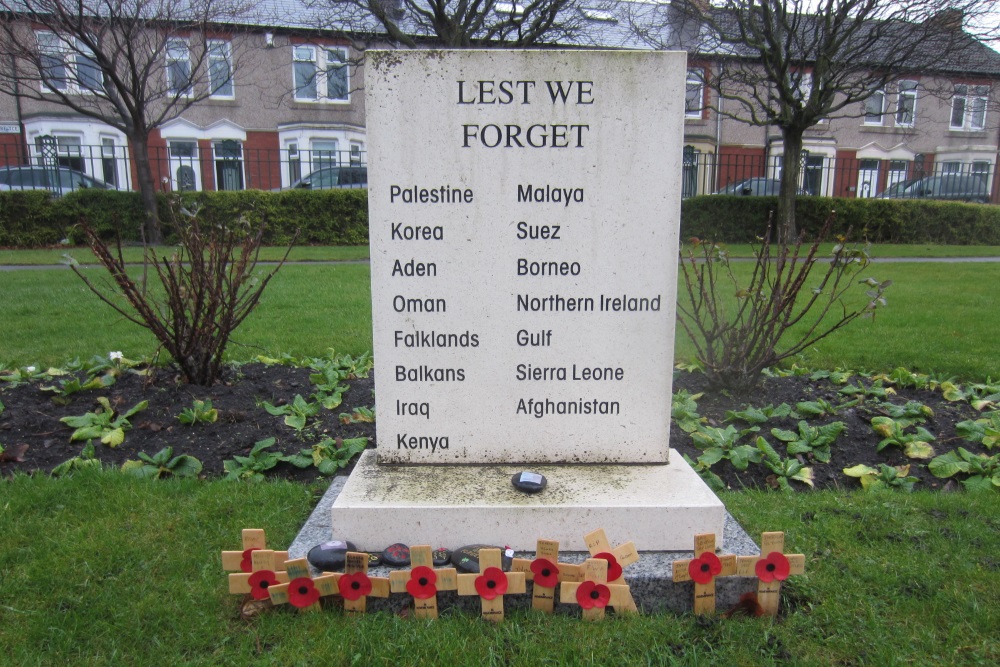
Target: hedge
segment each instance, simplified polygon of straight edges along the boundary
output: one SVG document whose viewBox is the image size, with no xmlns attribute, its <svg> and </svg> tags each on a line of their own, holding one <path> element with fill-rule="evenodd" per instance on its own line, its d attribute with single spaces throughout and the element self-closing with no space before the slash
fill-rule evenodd
<svg viewBox="0 0 1000 667">
<path fill-rule="evenodd" d="M 797 199 L 796 210 L 799 228 L 811 236 L 819 230 L 831 209 L 837 213 L 834 234 L 844 234 L 850 229 L 853 238 L 866 239 L 874 243 L 962 245 L 1000 245 L 1000 206 L 924 200 L 919 201 L 878 199 L 833 198 L 804 196 Z M 695 237 L 730 243 L 748 243 L 765 233 L 769 214 L 777 209 L 777 197 L 758 197 L 709 195 L 690 198 L 682 203 L 682 238 Z"/>
<path fill-rule="evenodd" d="M 817 232 L 831 209 L 837 212 L 836 234 L 852 229 L 853 238 L 866 238 L 875 243 L 918 243 L 960 245 L 1000 245 L 1000 206 L 932 201 L 799 197 L 797 204 L 799 224 L 808 234 Z M 355 245 L 368 243 L 367 189 L 334 189 L 326 190 L 254 191 L 184 193 L 182 198 L 186 207 L 198 207 L 207 220 L 227 221 L 243 215 L 252 223 L 266 220 L 265 245 L 288 244 L 297 228 L 301 230 L 298 244 Z M 139 242 L 143 211 L 138 193 L 81 189 L 62 198 L 53 198 L 45 191 L 0 192 L 0 247 L 39 247 L 57 244 L 65 238 L 74 243 L 82 243 L 82 234 L 73 226 L 84 217 L 108 240 L 118 231 L 125 241 Z M 682 205 L 681 238 L 697 237 L 732 243 L 749 243 L 765 231 L 769 213 L 776 208 L 778 198 L 711 195 L 686 199 Z M 166 196 L 160 195 L 160 209 L 167 241 L 171 240 Z"/>
</svg>

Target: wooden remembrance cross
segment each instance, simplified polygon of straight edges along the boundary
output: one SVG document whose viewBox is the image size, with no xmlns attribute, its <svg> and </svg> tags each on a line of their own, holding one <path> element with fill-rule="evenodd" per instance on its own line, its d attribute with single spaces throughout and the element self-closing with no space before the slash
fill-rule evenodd
<svg viewBox="0 0 1000 667">
<path fill-rule="evenodd" d="M 437 592 L 446 590 L 450 591 L 458 589 L 458 577 L 455 568 L 433 569 L 432 548 L 428 545 L 410 547 L 411 570 L 390 572 L 389 582 L 391 593 L 408 593 L 414 598 L 414 616 L 419 619 L 424 618 L 436 619 L 438 617 Z"/>
<path fill-rule="evenodd" d="M 720 576 L 730 576 L 737 572 L 737 559 L 735 555 L 715 556 L 715 533 L 696 534 L 694 542 L 694 558 L 676 561 L 673 565 L 673 582 L 694 581 L 694 595 L 693 610 L 696 615 L 713 614 L 716 609 L 716 600 L 715 577 Z"/>
<path fill-rule="evenodd" d="M 260 529 L 243 529 L 242 534 L 243 551 L 221 551 L 223 570 L 231 573 L 228 578 L 230 594 L 249 594 L 256 600 L 268 599 L 268 586 L 288 581 L 288 576 L 283 567 L 288 555 L 286 551 L 273 551 L 266 548 L 265 530 Z"/>
<path fill-rule="evenodd" d="M 369 554 L 360 552 L 348 552 L 346 556 L 345 571 L 343 575 L 336 575 L 339 593 L 344 601 L 344 609 L 347 614 L 365 614 L 367 597 L 374 597 L 387 598 L 390 593 L 390 582 L 388 578 L 368 577 Z"/>
<path fill-rule="evenodd" d="M 307 558 L 300 558 L 284 562 L 289 582 L 270 586 L 268 590 L 271 601 L 274 605 L 283 604 L 290 604 L 303 612 L 315 612 L 321 609 L 319 601 L 321 597 L 332 595 L 339 595 L 338 578 L 342 575 L 334 574 L 325 575 L 312 579 Z"/>
<path fill-rule="evenodd" d="M 781 582 L 791 575 L 804 574 L 805 558 L 803 554 L 784 554 L 784 532 L 766 532 L 761 535 L 761 556 L 739 556 L 737 562 L 737 576 L 758 577 L 758 602 L 766 615 L 777 616 L 780 595 Z"/>
<path fill-rule="evenodd" d="M 524 572 L 502 572 L 501 549 L 479 549 L 480 574 L 462 574 L 458 576 L 458 595 L 478 595 L 482 602 L 482 618 L 495 622 L 503 621 L 504 615 L 503 595 L 508 594 L 522 594 L 526 592 L 526 580 Z"/>
<path fill-rule="evenodd" d="M 584 540 L 590 554 L 595 558 L 600 558 L 608 561 L 607 579 L 609 583 L 614 584 L 621 578 L 623 568 L 640 560 L 635 544 L 631 541 L 614 548 L 612 548 L 603 528 L 599 528 L 585 535 Z M 627 585 L 623 597 L 616 597 L 617 602 L 610 603 L 618 613 L 629 612 L 638 613 L 638 609 Z"/>
<path fill-rule="evenodd" d="M 536 546 L 536 556 L 534 560 L 518 558 L 512 560 L 512 572 L 523 572 L 527 581 L 533 581 L 532 608 L 547 613 L 552 613 L 554 609 L 554 600 L 556 587 L 560 582 L 567 581 L 579 582 L 583 580 L 583 566 L 558 562 L 559 552 L 559 542 L 551 540 L 539 539 Z"/>
<path fill-rule="evenodd" d="M 583 609 L 582 616 L 584 620 L 601 620 L 605 618 L 605 607 L 611 606 L 618 610 L 629 610 L 629 604 L 634 605 L 628 586 L 624 584 L 607 584 L 608 561 L 602 558 L 590 558 L 583 563 L 583 582 L 562 582 L 560 589 L 560 601 L 565 604 L 579 604 Z"/>
</svg>

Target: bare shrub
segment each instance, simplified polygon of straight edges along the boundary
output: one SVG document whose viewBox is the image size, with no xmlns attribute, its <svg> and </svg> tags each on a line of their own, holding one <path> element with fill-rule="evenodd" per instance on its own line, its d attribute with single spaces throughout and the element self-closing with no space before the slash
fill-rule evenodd
<svg viewBox="0 0 1000 667">
<path fill-rule="evenodd" d="M 742 278 L 734 270 L 725 246 L 692 238 L 682 253 L 681 266 L 688 299 L 678 300 L 679 320 L 694 344 L 697 358 L 712 386 L 745 395 L 759 384 L 763 370 L 799 353 L 860 317 L 873 317 L 877 309 L 886 305 L 884 293 L 892 282 L 858 278 L 871 262 L 867 247 L 848 246 L 844 238 L 838 238 L 830 258 L 824 261 L 816 256 L 821 244 L 828 236 L 835 217 L 831 212 L 815 241 L 806 245 L 802 233 L 793 244 L 771 243 L 771 225 L 754 250 L 755 261 L 749 278 Z M 822 277 L 809 288 L 807 283 L 818 261 L 827 265 Z M 863 299 L 849 299 L 849 293 L 860 284 L 864 290 Z"/>
<path fill-rule="evenodd" d="M 128 320 L 148 329 L 171 356 L 189 383 L 208 386 L 217 381 L 221 370 L 224 352 L 234 331 L 256 307 L 265 288 L 287 259 L 291 244 L 279 263 L 263 276 L 256 271 L 265 221 L 253 227 L 244 215 L 232 222 L 203 220 L 198 211 L 185 210 L 175 198 L 170 207 L 171 225 L 179 244 L 170 256 L 157 257 L 153 246 L 145 246 L 141 277 L 133 278 L 124 259 L 120 237 L 116 238 L 113 250 L 85 220 L 80 223 L 88 244 L 102 265 L 110 274 L 111 280 L 92 281 L 73 263 L 70 267 L 96 295 Z M 148 285 L 151 266 L 159 284 Z"/>
</svg>

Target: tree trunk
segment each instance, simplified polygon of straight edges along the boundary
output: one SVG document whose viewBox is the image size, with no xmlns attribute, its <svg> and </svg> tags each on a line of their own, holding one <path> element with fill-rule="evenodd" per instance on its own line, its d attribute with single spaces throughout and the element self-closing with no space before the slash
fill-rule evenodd
<svg viewBox="0 0 1000 667">
<path fill-rule="evenodd" d="M 784 151 L 776 224 L 779 245 L 793 243 L 797 235 L 796 214 L 796 198 L 799 185 L 801 171 L 803 139 L 803 132 L 794 128 L 782 128 Z"/>
<path fill-rule="evenodd" d="M 155 186 L 151 166 L 148 142 L 148 135 L 140 135 L 131 138 L 140 196 L 146 215 L 144 227 L 144 240 L 146 244 L 158 244 L 162 242 L 162 235 L 159 222 Z"/>
</svg>

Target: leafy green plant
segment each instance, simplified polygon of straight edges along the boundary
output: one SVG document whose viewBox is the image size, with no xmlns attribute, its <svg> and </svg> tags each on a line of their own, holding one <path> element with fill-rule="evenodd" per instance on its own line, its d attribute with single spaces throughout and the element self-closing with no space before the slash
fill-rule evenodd
<svg viewBox="0 0 1000 667">
<path fill-rule="evenodd" d="M 701 398 L 704 394 L 700 393 L 693 395 L 686 390 L 682 389 L 674 393 L 671 402 L 671 417 L 684 432 L 690 433 L 696 429 L 700 423 L 705 421 L 697 411 L 697 400 Z"/>
<path fill-rule="evenodd" d="M 907 457 L 915 459 L 928 459 L 934 456 L 934 450 L 929 443 L 935 440 L 935 436 L 921 426 L 917 426 L 914 433 L 904 433 L 904 422 L 897 421 L 890 417 L 878 416 L 871 419 L 871 424 L 874 431 L 883 438 L 877 445 L 877 450 L 880 451 L 888 446 L 894 446 L 902 448 Z"/>
<path fill-rule="evenodd" d="M 58 386 L 54 385 L 40 386 L 41 391 L 54 393 L 53 400 L 56 404 L 66 405 L 70 403 L 69 397 L 77 393 L 88 390 L 108 388 L 116 381 L 114 375 L 102 375 L 89 378 L 81 382 L 80 378 L 73 377 L 59 381 Z"/>
<path fill-rule="evenodd" d="M 925 423 L 927 418 L 933 417 L 933 411 L 930 407 L 919 402 L 910 400 L 903 405 L 888 403 L 881 404 L 878 408 L 884 414 L 892 418 L 905 428 L 912 425 Z"/>
<path fill-rule="evenodd" d="M 992 449 L 1000 440 L 1000 411 L 996 411 L 984 414 L 983 418 L 975 420 L 968 420 L 957 423 L 955 427 L 957 435 L 965 440 L 981 444 L 988 449 Z"/>
<path fill-rule="evenodd" d="M 784 491 L 794 491 L 789 481 L 798 481 L 806 484 L 810 487 L 814 486 L 812 469 L 794 458 L 782 459 L 775 449 L 762 437 L 758 437 L 756 441 L 757 448 L 762 456 L 761 462 L 773 473 L 768 480 L 774 487 Z"/>
<path fill-rule="evenodd" d="M 281 453 L 267 450 L 275 444 L 276 440 L 274 437 L 256 442 L 247 456 L 235 456 L 233 460 L 226 460 L 223 465 L 226 472 L 225 480 L 233 481 L 243 480 L 254 481 L 264 481 L 264 473 L 287 459 Z"/>
<path fill-rule="evenodd" d="M 732 425 L 728 425 L 725 429 L 699 424 L 696 430 L 691 433 L 693 443 L 700 449 L 705 450 L 703 455 L 711 464 L 726 458 L 738 470 L 746 470 L 750 463 L 759 463 L 761 455 L 757 449 L 750 445 L 739 445 L 738 442 L 741 435 Z"/>
<path fill-rule="evenodd" d="M 687 454 L 683 454 L 683 458 L 710 488 L 717 492 L 725 489 L 725 485 L 721 478 L 711 470 L 711 465 L 719 460 L 711 461 L 711 457 L 706 454 L 698 457 L 697 461 L 693 461 Z"/>
<path fill-rule="evenodd" d="M 786 430 L 774 428 L 770 431 L 774 437 L 786 443 L 787 454 L 808 454 L 818 461 L 828 464 L 832 456 L 830 447 L 846 428 L 846 424 L 839 421 L 816 427 L 811 426 L 803 420 L 798 422 L 798 433 Z"/>
<path fill-rule="evenodd" d="M 202 400 L 193 399 L 192 407 L 183 409 L 178 419 L 181 423 L 187 425 L 215 423 L 218 419 L 218 410 L 214 408 L 210 399 Z"/>
<path fill-rule="evenodd" d="M 909 475 L 910 465 L 899 466 L 895 467 L 880 463 L 878 468 L 873 468 L 863 464 L 843 469 L 844 474 L 851 477 L 858 478 L 863 489 L 867 491 L 873 491 L 881 489 L 898 488 L 910 493 L 915 485 L 920 479 Z"/>
<path fill-rule="evenodd" d="M 839 395 L 852 396 L 859 398 L 875 398 L 885 401 L 890 395 L 895 394 L 895 389 L 888 387 L 884 387 L 882 381 L 875 381 L 872 385 L 867 387 L 862 382 L 856 385 L 850 384 L 843 387 L 838 391 Z"/>
<path fill-rule="evenodd" d="M 89 440 L 84 446 L 79 456 L 67 460 L 57 465 L 51 472 L 51 476 L 56 477 L 60 477 L 70 475 L 74 472 L 85 469 L 100 469 L 102 465 L 101 461 L 96 458 L 94 444 Z"/>
<path fill-rule="evenodd" d="M 771 405 L 761 408 L 749 407 L 745 409 L 737 411 L 726 411 L 724 421 L 740 421 L 750 424 L 764 424 L 772 418 L 782 418 L 791 415 L 791 409 L 789 405 L 783 403 L 776 407 Z"/>
<path fill-rule="evenodd" d="M 35 380 L 39 380 L 47 378 L 51 376 L 49 372 L 45 371 L 40 371 L 36 366 L 30 365 L 23 367 L 17 367 L 10 369 L 5 369 L 0 376 L 0 382 L 4 382 L 11 388 L 23 385 Z M 63 374 L 63 372 L 57 369 L 48 369 L 51 370 L 56 370 L 56 374 Z"/>
<path fill-rule="evenodd" d="M 300 468 L 306 468 L 312 465 L 323 475 L 332 475 L 338 470 L 347 466 L 354 457 L 362 452 L 367 447 L 368 437 L 345 439 L 340 438 L 334 439 L 327 438 L 307 449 L 302 449 L 298 455 L 292 455 L 285 458 L 286 461 Z"/>
<path fill-rule="evenodd" d="M 1000 454 L 989 456 L 971 453 L 960 447 L 935 458 L 928 464 L 928 470 L 938 478 L 947 478 L 962 473 L 970 476 L 960 482 L 968 491 L 985 491 L 1000 488 Z"/>
<path fill-rule="evenodd" d="M 158 479 L 166 476 L 185 477 L 197 477 L 202 469 L 202 463 L 195 457 L 184 454 L 173 456 L 173 448 L 169 446 L 162 449 L 152 457 L 142 452 L 137 453 L 140 460 L 128 460 L 121 467 L 122 472 L 141 478 L 153 478 Z"/>
<path fill-rule="evenodd" d="M 800 418 L 818 418 L 835 415 L 838 411 L 838 407 L 833 406 L 829 401 L 819 398 L 814 401 L 805 401 L 797 403 L 794 410 L 794 414 Z"/>
<path fill-rule="evenodd" d="M 822 370 L 813 372 L 810 376 L 810 380 L 816 381 L 826 379 L 832 383 L 838 385 L 846 385 L 857 372 L 853 370 L 838 369 L 832 371 Z"/>
<path fill-rule="evenodd" d="M 142 401 L 124 413 L 116 415 L 107 398 L 102 396 L 96 399 L 100 406 L 95 412 L 89 412 L 79 416 L 67 416 L 59 420 L 75 430 L 69 441 L 98 439 L 104 444 L 114 448 L 124 441 L 126 431 L 131 429 L 130 417 L 148 407 L 148 401 Z"/>
<path fill-rule="evenodd" d="M 263 406 L 268 413 L 274 416 L 285 416 L 284 423 L 298 431 L 302 431 L 305 427 L 308 419 L 318 414 L 322 406 L 317 402 L 310 402 L 305 399 L 298 393 L 292 403 L 279 406 L 276 406 L 268 402 L 263 402 Z"/>
<path fill-rule="evenodd" d="M 356 408 L 350 413 L 341 413 L 338 418 L 342 424 L 367 423 L 375 423 L 375 414 L 374 410 L 362 406 Z"/>
</svg>

